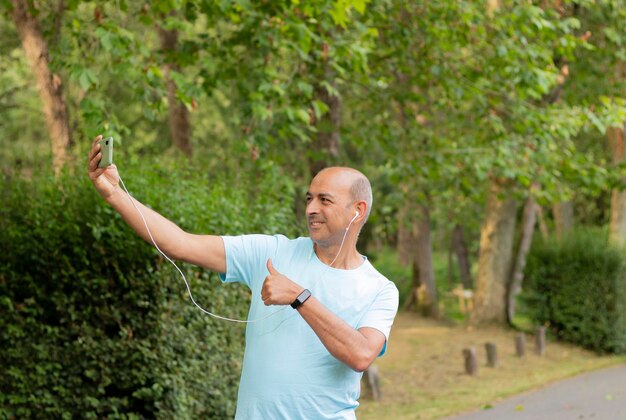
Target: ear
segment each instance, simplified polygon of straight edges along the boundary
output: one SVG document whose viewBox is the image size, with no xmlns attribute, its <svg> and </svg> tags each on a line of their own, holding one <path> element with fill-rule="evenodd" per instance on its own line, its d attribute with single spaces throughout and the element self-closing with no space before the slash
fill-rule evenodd
<svg viewBox="0 0 626 420">
<path fill-rule="evenodd" d="M 355 210 L 357 214 L 356 218 L 360 221 L 367 213 L 367 203 L 364 201 L 360 201 L 356 203 L 356 208 Z"/>
</svg>

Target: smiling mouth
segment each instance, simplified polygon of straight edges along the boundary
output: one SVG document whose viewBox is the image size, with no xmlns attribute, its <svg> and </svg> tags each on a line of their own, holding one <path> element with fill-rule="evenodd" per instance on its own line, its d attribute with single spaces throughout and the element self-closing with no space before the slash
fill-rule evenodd
<svg viewBox="0 0 626 420">
<path fill-rule="evenodd" d="M 310 221 L 309 223 L 309 227 L 314 228 L 320 227 L 323 223 L 324 222 L 316 221 Z"/>
</svg>

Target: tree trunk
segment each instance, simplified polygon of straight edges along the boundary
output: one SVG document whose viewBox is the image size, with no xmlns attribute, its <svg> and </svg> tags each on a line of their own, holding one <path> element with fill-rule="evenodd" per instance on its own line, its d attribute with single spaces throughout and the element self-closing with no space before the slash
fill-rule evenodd
<svg viewBox="0 0 626 420">
<path fill-rule="evenodd" d="M 47 126 L 51 140 L 53 170 L 58 175 L 68 159 L 67 152 L 71 142 L 69 128 L 69 119 L 60 77 L 50 71 L 48 60 L 48 48 L 46 42 L 43 38 L 37 21 L 30 12 L 27 0 L 12 0 L 13 10 L 12 17 L 20 36 L 23 48 L 36 79 L 38 90 L 41 98 Z"/>
<path fill-rule="evenodd" d="M 538 220 L 540 231 L 542 235 L 543 239 L 547 239 L 549 236 L 549 232 L 543 216 L 543 210 L 541 206 L 537 204 L 535 204 L 535 212 L 537 220 Z"/>
<path fill-rule="evenodd" d="M 456 224 L 453 230 L 452 240 L 454 251 L 457 257 L 459 268 L 461 283 L 465 289 L 473 289 L 473 281 L 471 275 L 468 250 L 464 238 L 464 234 L 462 226 L 460 224 Z"/>
<path fill-rule="evenodd" d="M 398 224 L 397 243 L 396 247 L 400 264 L 408 266 L 412 263 L 413 257 L 413 239 L 415 236 L 413 225 L 409 219 L 409 211 L 411 204 L 410 200 L 406 200 L 399 210 L 398 215 Z"/>
<path fill-rule="evenodd" d="M 560 240 L 572 229 L 574 221 L 574 213 L 573 204 L 570 200 L 565 202 L 555 203 L 553 206 L 553 215 L 555 222 L 555 229 L 557 238 Z"/>
<path fill-rule="evenodd" d="M 494 179 L 490 184 L 485 218 L 481 231 L 479 262 L 475 296 L 475 309 L 472 316 L 473 323 L 490 322 L 497 322 L 502 323 L 506 321 L 506 293 L 511 266 L 516 217 L 516 201 L 506 198 L 502 199 L 499 195 L 506 193 L 505 184 Z"/>
<path fill-rule="evenodd" d="M 626 191 L 620 191 L 616 189 L 612 190 L 611 204 L 611 215 L 609 233 L 609 241 L 618 246 L 623 246 L 626 242 Z M 626 130 L 626 122 L 623 129 L 615 128 L 610 128 L 608 131 L 609 142 L 611 153 L 613 157 L 613 164 L 620 164 L 624 159 L 624 133 Z"/>
<path fill-rule="evenodd" d="M 323 115 L 317 123 L 317 145 L 315 149 L 320 154 L 311 156 L 311 175 L 315 176 L 320 170 L 333 164 L 339 158 L 340 142 L 341 112 L 342 103 L 340 97 L 332 94 L 325 87 L 320 84 L 315 89 L 317 98 L 328 106 L 328 112 Z M 336 86 L 329 81 L 332 80 L 332 72 L 328 63 L 324 63 L 324 79 L 336 87 Z"/>
<path fill-rule="evenodd" d="M 451 238 L 449 246 L 447 248 L 447 263 L 448 285 L 448 290 L 452 290 L 454 287 L 453 259 L 454 247 L 453 241 Z"/>
<path fill-rule="evenodd" d="M 180 69 L 170 56 L 177 50 L 178 34 L 176 30 L 165 30 L 159 26 L 158 30 L 161 43 L 161 47 L 166 56 L 166 61 L 164 65 L 164 72 L 166 80 L 168 95 L 168 122 L 171 139 L 174 146 L 180 150 L 190 159 L 192 155 L 191 138 L 191 127 L 189 119 L 189 112 L 185 104 L 176 98 L 177 86 L 170 76 L 170 71 L 177 71 Z"/>
<path fill-rule="evenodd" d="M 437 297 L 436 293 L 434 269 L 432 254 L 432 245 L 430 227 L 430 214 L 428 206 L 420 206 L 420 217 L 415 238 L 415 251 L 413 275 L 414 281 L 412 293 L 408 305 L 416 304 L 418 311 L 424 315 L 436 318 L 438 317 Z"/>
<path fill-rule="evenodd" d="M 531 191 L 525 203 L 523 214 L 522 235 L 515 262 L 507 294 L 507 322 L 512 325 L 512 321 L 515 314 L 516 296 L 521 292 L 524 275 L 524 270 L 526 263 L 526 258 L 530 249 L 534 233 L 536 221 L 536 205 Z"/>
<path fill-rule="evenodd" d="M 404 303 L 404 310 L 407 311 L 413 310 L 417 306 L 417 302 L 421 300 L 419 296 L 420 290 L 420 286 L 419 269 L 415 260 L 412 261 L 411 284 L 411 290 L 409 295 Z"/>
</svg>

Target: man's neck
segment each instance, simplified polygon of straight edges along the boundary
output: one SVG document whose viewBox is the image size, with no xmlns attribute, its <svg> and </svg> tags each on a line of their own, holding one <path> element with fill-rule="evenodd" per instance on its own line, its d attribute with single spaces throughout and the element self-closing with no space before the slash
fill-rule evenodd
<svg viewBox="0 0 626 420">
<path fill-rule="evenodd" d="M 340 251 L 340 245 L 323 246 L 317 243 L 314 244 L 314 250 L 319 260 L 326 265 L 332 265 L 333 268 L 348 270 L 358 268 L 363 262 L 363 257 L 358 252 L 354 243 L 348 243 L 347 239 Z"/>
</svg>

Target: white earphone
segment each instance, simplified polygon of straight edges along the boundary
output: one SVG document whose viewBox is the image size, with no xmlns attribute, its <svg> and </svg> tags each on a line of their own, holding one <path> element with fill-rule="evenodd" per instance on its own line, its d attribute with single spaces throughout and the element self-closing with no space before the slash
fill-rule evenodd
<svg viewBox="0 0 626 420">
<path fill-rule="evenodd" d="M 350 222 L 346 229 L 346 232 L 350 227 L 351 225 L 360 214 L 357 210 L 355 213 L 355 215 Z"/>
</svg>

